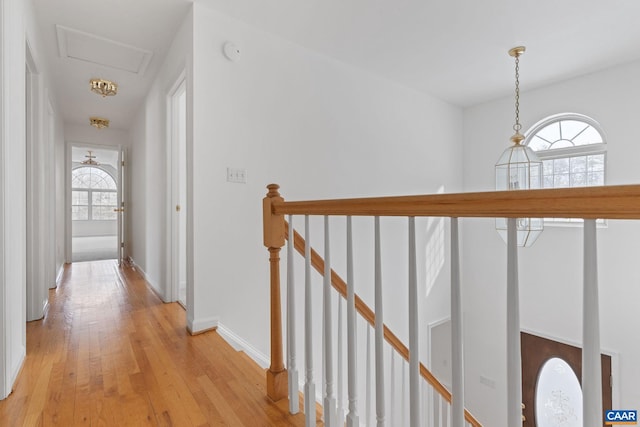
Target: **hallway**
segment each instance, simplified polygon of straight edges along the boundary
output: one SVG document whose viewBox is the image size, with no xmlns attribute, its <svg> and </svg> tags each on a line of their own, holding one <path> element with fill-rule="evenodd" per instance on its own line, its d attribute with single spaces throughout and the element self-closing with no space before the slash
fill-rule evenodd
<svg viewBox="0 0 640 427">
<path fill-rule="evenodd" d="M 132 268 L 119 269 L 115 261 L 99 261 L 66 265 L 63 279 L 57 289 L 50 290 L 50 308 L 44 320 L 27 323 L 27 357 L 12 394 L 0 404 L 0 426 L 80 425 L 109 426 L 303 426 L 303 415 L 288 416 L 286 400 L 273 405 L 266 396 L 264 372 L 243 353 L 235 351 L 214 331 L 190 337 L 185 328 L 185 311 L 176 303 L 164 304 L 149 289 L 138 273 Z"/>
</svg>

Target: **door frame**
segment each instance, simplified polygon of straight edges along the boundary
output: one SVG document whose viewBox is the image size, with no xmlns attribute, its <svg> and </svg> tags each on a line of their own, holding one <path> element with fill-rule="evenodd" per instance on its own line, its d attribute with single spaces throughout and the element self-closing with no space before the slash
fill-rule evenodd
<svg viewBox="0 0 640 427">
<path fill-rule="evenodd" d="M 189 257 L 191 241 L 188 225 L 191 213 L 189 172 L 188 145 L 189 126 L 188 121 L 189 112 L 188 101 L 188 87 L 186 70 L 182 70 L 177 77 L 167 93 L 166 101 L 167 111 L 167 166 L 169 179 L 167 183 L 168 207 L 167 234 L 170 240 L 167 246 L 168 253 L 167 274 L 169 281 L 167 296 L 171 302 L 179 301 L 181 242 L 186 242 L 183 255 L 186 260 L 185 270 L 187 280 L 186 287 L 185 309 L 189 312 L 192 304 L 191 294 L 193 293 Z M 178 122 L 178 96 L 183 92 L 187 98 L 185 131 L 185 147 L 180 148 L 180 138 Z M 181 236 L 180 230 L 184 231 L 185 236 Z M 186 152 L 183 159 L 180 152 Z M 183 166 L 184 172 L 179 168 Z"/>
<path fill-rule="evenodd" d="M 113 145 L 89 143 L 67 140 L 65 143 L 65 232 L 65 263 L 72 263 L 72 237 L 73 227 L 71 211 L 72 191 L 72 171 L 73 167 L 72 158 L 72 151 L 73 147 L 79 147 L 91 149 L 97 149 L 108 150 L 118 152 L 118 165 L 116 171 L 116 178 L 118 201 L 122 201 L 123 190 L 120 178 L 122 168 L 121 159 L 122 161 L 123 145 L 121 144 Z M 118 221 L 118 228 L 120 225 L 120 221 Z M 119 254 L 120 248 L 117 248 Z"/>
<path fill-rule="evenodd" d="M 26 320 L 31 321 L 43 318 L 48 304 L 48 291 L 50 283 L 47 284 L 48 262 L 47 220 L 40 212 L 49 212 L 47 189 L 48 178 L 44 174 L 50 159 L 45 151 L 44 128 L 43 82 L 28 39 L 25 43 L 25 93 L 26 109 L 25 113 L 26 159 L 26 298 Z"/>
<path fill-rule="evenodd" d="M 601 349 L 601 355 L 609 357 L 611 361 L 611 390 L 612 408 L 602 408 L 605 409 L 611 409 L 619 407 L 620 395 L 619 354 L 615 352 L 605 349 Z M 538 332 L 521 328 L 521 343 L 524 334 L 529 335 L 558 343 L 562 345 L 571 347 L 582 350 L 581 343 L 563 339 Z M 526 415 L 528 421 L 534 419 L 534 407 L 531 405 L 522 412 Z M 581 385 L 582 383 L 581 372 L 576 374 Z M 524 362 L 523 364 L 523 390 L 525 388 L 524 377 Z M 532 398 L 535 399 L 535 389 L 532 393 Z M 523 402 L 525 399 L 525 392 L 523 391 Z"/>
<path fill-rule="evenodd" d="M 118 206 L 119 207 L 117 228 L 118 240 L 117 238 L 118 245 L 117 249 L 118 253 L 118 265 L 122 266 L 126 259 L 127 249 L 126 245 L 127 235 L 126 220 L 129 207 L 126 202 L 127 194 L 127 171 L 128 163 L 126 148 L 122 146 L 119 146 L 118 153 L 118 166 L 117 170 L 118 180 L 117 184 L 118 188 L 117 194 Z"/>
</svg>

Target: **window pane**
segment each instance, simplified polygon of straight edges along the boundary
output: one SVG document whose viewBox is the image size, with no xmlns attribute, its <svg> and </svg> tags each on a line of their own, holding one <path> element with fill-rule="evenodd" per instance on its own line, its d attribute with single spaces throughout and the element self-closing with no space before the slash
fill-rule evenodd
<svg viewBox="0 0 640 427">
<path fill-rule="evenodd" d="M 574 119 L 566 119 L 553 122 L 539 130 L 535 135 L 528 136 L 526 144 L 535 151 L 543 151 L 592 144 L 599 144 L 604 142 L 603 138 L 599 131 L 588 122 Z"/>
<path fill-rule="evenodd" d="M 566 148 L 572 147 L 574 146 L 572 142 L 568 140 L 562 139 L 561 139 L 552 143 L 551 147 L 549 148 L 553 149 Z"/>
<path fill-rule="evenodd" d="M 535 135 L 530 141 L 527 145 L 533 150 L 536 151 L 547 150 L 551 146 L 550 142 L 546 141 L 538 136 L 539 135 Z"/>
<path fill-rule="evenodd" d="M 554 162 L 554 173 L 557 174 L 568 173 L 569 171 L 569 160 L 568 158 L 564 158 L 562 159 L 555 159 Z"/>
<path fill-rule="evenodd" d="M 587 184 L 586 174 L 584 173 L 578 173 L 576 174 L 572 174 L 571 177 L 571 182 L 570 186 L 573 187 L 577 187 L 586 186 Z"/>
<path fill-rule="evenodd" d="M 117 188 L 115 181 L 108 173 L 101 169 L 96 167 L 80 167 L 72 170 L 72 187 L 75 188 L 100 189 L 105 189 L 116 190 Z"/>
<path fill-rule="evenodd" d="M 602 143 L 603 139 L 599 132 L 590 125 L 586 130 L 575 137 L 573 141 L 576 146 L 583 145 L 593 144 L 598 143 Z"/>
<path fill-rule="evenodd" d="M 562 136 L 561 134 L 562 139 L 573 141 L 579 134 L 583 132 L 591 126 L 583 122 L 574 120 L 564 120 L 560 122 Z"/>
<path fill-rule="evenodd" d="M 550 142 L 553 142 L 561 138 L 560 133 L 559 123 L 557 121 L 556 123 L 552 123 L 537 132 L 538 136 Z"/>
<path fill-rule="evenodd" d="M 86 206 L 72 206 L 72 220 L 88 220 L 88 207 Z"/>
<path fill-rule="evenodd" d="M 582 411 L 583 401 L 582 390 L 578 378 L 569 364 L 562 359 L 553 357 L 546 362 L 541 369 L 536 383 L 535 398 L 536 420 L 539 427 L 583 427 Z"/>
<path fill-rule="evenodd" d="M 588 156 L 588 165 L 589 171 L 603 171 L 604 169 L 604 155 L 594 155 L 592 156 Z"/>
<path fill-rule="evenodd" d="M 569 159 L 570 161 L 570 165 L 571 173 L 575 173 L 584 172 L 586 171 L 586 158 L 585 156 L 581 156 L 579 157 L 573 157 Z"/>
<path fill-rule="evenodd" d="M 570 183 L 569 174 L 558 174 L 554 176 L 554 187 L 558 188 L 561 187 L 561 188 L 568 187 Z"/>
<path fill-rule="evenodd" d="M 590 187 L 591 186 L 599 186 L 604 185 L 604 172 L 595 172 L 590 174 L 589 175 L 588 179 Z"/>
<path fill-rule="evenodd" d="M 113 192 L 107 192 L 93 191 L 92 194 L 92 204 L 95 206 L 105 206 L 117 207 L 117 193 Z"/>
<path fill-rule="evenodd" d="M 92 220 L 117 220 L 117 214 L 118 213 L 114 212 L 115 206 L 94 206 L 92 209 Z"/>
<path fill-rule="evenodd" d="M 86 191 L 72 191 L 72 205 L 88 205 L 88 192 Z"/>
</svg>

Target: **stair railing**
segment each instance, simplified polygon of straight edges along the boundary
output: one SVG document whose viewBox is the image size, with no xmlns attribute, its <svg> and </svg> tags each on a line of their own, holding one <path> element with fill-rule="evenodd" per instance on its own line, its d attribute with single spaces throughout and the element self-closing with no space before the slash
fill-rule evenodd
<svg viewBox="0 0 640 427">
<path fill-rule="evenodd" d="M 298 411 L 298 383 L 295 353 L 288 356 L 290 379 L 284 366 L 280 293 L 279 253 L 287 238 L 295 244 L 288 246 L 288 269 L 293 267 L 293 248 L 305 255 L 305 328 L 311 322 L 310 279 L 311 266 L 323 274 L 323 365 L 324 377 L 322 399 L 325 426 L 343 425 L 342 401 L 334 395 L 332 316 L 331 287 L 347 300 L 348 341 L 349 409 L 346 419 L 347 427 L 359 425 L 352 377 L 355 352 L 351 345 L 354 331 L 353 325 L 356 311 L 370 324 L 375 326 L 376 426 L 386 426 L 384 383 L 384 340 L 404 359 L 409 362 L 409 426 L 422 426 L 421 407 L 432 406 L 441 424 L 456 427 L 482 425 L 464 409 L 464 389 L 462 339 L 462 315 L 458 241 L 458 217 L 491 217 L 508 219 L 507 304 L 508 331 L 507 335 L 508 425 L 513 426 L 522 424 L 516 229 L 516 218 L 581 218 L 585 220 L 585 261 L 583 338 L 584 342 L 582 379 L 584 387 L 585 427 L 598 426 L 602 412 L 599 382 L 600 365 L 595 219 L 640 219 L 640 185 L 471 193 L 293 202 L 285 202 L 278 192 L 279 185 L 271 184 L 267 196 L 263 201 L 264 227 L 264 243 L 270 252 L 271 280 L 271 365 L 267 372 L 267 395 L 275 401 L 289 396 L 289 407 L 292 414 Z M 417 356 L 419 352 L 416 296 L 415 217 L 451 217 L 451 255 L 452 389 L 451 393 L 421 364 Z M 383 323 L 380 263 L 380 216 L 408 217 L 409 230 L 409 349 Z M 353 294 L 352 265 L 352 244 L 350 234 L 352 216 L 374 216 L 375 254 L 375 313 Z M 342 280 L 330 267 L 329 216 L 347 216 L 347 281 Z M 309 215 L 325 216 L 325 253 L 324 260 L 285 222 L 285 215 L 304 215 L 307 234 Z M 305 331 L 305 379 L 304 394 L 306 421 L 308 427 L 316 425 L 316 397 L 311 354 L 311 328 Z M 452 406 L 425 405 L 424 393 L 418 380 L 423 377 L 435 393 Z M 288 324 L 287 350 L 295 349 L 293 324 Z M 288 303 L 293 300 L 292 285 L 288 290 Z"/>
</svg>

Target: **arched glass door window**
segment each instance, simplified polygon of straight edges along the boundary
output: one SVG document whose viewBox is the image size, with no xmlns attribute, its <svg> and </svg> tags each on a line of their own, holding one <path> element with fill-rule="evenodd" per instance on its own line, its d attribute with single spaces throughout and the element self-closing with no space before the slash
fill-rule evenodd
<svg viewBox="0 0 640 427">
<path fill-rule="evenodd" d="M 581 386 L 578 378 L 569 364 L 561 358 L 554 357 L 548 360 L 541 369 L 538 376 L 535 395 L 536 423 L 537 427 L 583 427 L 582 411 L 583 399 Z"/>
<path fill-rule="evenodd" d="M 113 210 L 117 208 L 117 186 L 113 177 L 107 172 L 99 168 L 90 166 L 84 166 L 73 169 L 72 174 L 72 220 L 117 220 L 117 213 Z"/>
<path fill-rule="evenodd" d="M 578 114 L 559 114 L 542 120 L 532 127 L 526 134 L 525 144 L 533 150 L 543 162 L 543 188 L 564 188 L 605 185 L 606 169 L 606 156 L 607 146 L 601 129 L 598 123 L 589 117 Z M 552 219 L 547 218 L 544 222 L 582 222 L 582 219 Z"/>
</svg>

